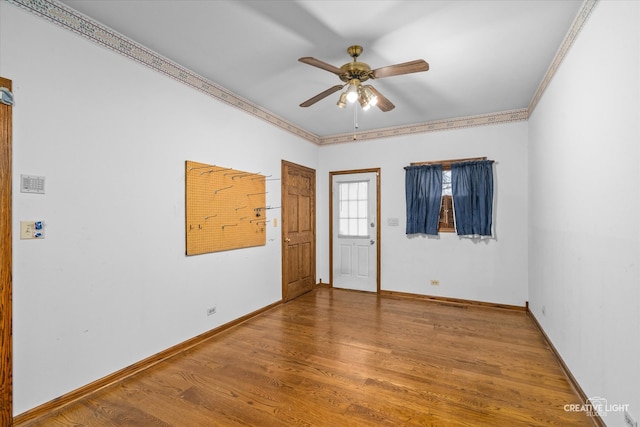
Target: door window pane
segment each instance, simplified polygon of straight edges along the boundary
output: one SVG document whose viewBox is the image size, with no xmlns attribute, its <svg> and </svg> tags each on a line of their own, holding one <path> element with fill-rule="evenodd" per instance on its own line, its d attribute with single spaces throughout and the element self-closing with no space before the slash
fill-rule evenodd
<svg viewBox="0 0 640 427">
<path fill-rule="evenodd" d="M 339 235 L 343 236 L 360 237 L 368 237 L 368 231 L 367 225 L 368 221 L 368 181 L 359 181 L 355 182 L 341 182 L 338 187 L 339 195 Z"/>
</svg>

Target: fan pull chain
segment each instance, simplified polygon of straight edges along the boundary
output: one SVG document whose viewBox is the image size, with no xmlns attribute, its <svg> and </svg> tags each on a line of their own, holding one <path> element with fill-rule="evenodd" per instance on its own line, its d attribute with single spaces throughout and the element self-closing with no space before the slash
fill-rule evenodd
<svg viewBox="0 0 640 427">
<path fill-rule="evenodd" d="M 354 107 L 353 105 L 354 111 L 354 130 L 353 139 L 355 142 L 356 138 L 356 134 L 358 127 L 357 111 L 358 109 L 356 104 L 354 102 Z"/>
</svg>

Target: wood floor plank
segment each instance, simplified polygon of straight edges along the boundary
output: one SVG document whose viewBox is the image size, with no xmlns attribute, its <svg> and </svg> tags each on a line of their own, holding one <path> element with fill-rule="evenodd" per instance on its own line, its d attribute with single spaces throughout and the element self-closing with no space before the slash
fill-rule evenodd
<svg viewBox="0 0 640 427">
<path fill-rule="evenodd" d="M 99 391 L 60 410 L 21 425 L 28 426 L 319 426 L 594 426 L 593 420 L 583 413 L 564 411 L 564 404 L 581 403 L 537 328 L 523 311 L 453 304 L 325 288 L 319 288 L 294 300 L 278 306 L 212 337 L 205 342 L 113 386 Z"/>
</svg>

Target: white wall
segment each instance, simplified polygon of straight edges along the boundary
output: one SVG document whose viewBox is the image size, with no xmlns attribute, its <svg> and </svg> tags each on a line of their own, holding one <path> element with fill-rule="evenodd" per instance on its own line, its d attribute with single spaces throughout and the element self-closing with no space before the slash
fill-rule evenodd
<svg viewBox="0 0 640 427">
<path fill-rule="evenodd" d="M 220 325 L 281 299 L 280 228 L 268 227 L 266 246 L 190 257 L 185 257 L 184 204 L 184 161 L 191 160 L 280 176 L 281 157 L 316 169 L 318 147 L 192 89 L 5 2 L 0 2 L 0 75 L 13 80 L 15 94 L 13 156 L 14 231 L 14 406 L 17 414 Z M 18 240 L 20 220 L 43 219 L 46 223 L 46 238 L 40 241 Z M 46 176 L 46 195 L 33 195 L 19 192 L 20 173 Z M 280 181 L 268 181 L 267 204 L 280 206 Z M 208 317 L 205 309 L 217 304 L 217 314 Z M 268 215 L 280 217 L 278 209 Z"/>
<path fill-rule="evenodd" d="M 530 224 L 529 293 L 531 308 L 588 396 L 606 398 L 610 404 L 628 404 L 631 415 L 640 422 L 640 300 L 639 281 L 640 155 L 638 150 L 640 138 L 640 58 L 640 3 L 633 1 L 603 1 L 598 3 L 529 121 Z M 611 426 L 624 425 L 621 412 L 609 412 L 604 419 Z"/>
<path fill-rule="evenodd" d="M 320 147 L 318 200 L 320 205 L 328 206 L 329 171 L 335 171 L 381 167 L 381 289 L 408 293 L 449 297 L 524 306 L 527 298 L 527 122 L 513 123 L 446 131 Z M 460 238 L 452 233 L 441 233 L 439 238 L 407 237 L 405 233 L 406 228 L 404 167 L 413 162 L 463 158 L 485 156 L 494 160 L 495 200 L 494 228 L 496 238 L 480 242 Z M 329 214 L 327 209 L 318 212 L 318 277 L 329 282 L 328 240 Z M 400 226 L 387 226 L 387 218 L 399 218 Z M 431 286 L 430 279 L 440 280 L 440 286 Z"/>
</svg>

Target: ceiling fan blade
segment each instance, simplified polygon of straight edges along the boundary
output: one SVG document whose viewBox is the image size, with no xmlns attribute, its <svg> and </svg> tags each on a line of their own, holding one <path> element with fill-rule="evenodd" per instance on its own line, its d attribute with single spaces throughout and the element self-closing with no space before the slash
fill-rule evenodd
<svg viewBox="0 0 640 427">
<path fill-rule="evenodd" d="M 395 105 L 392 103 L 383 95 L 376 89 L 372 86 L 369 85 L 369 87 L 374 94 L 377 98 L 377 107 L 379 107 L 383 112 L 387 112 L 395 108 Z"/>
<path fill-rule="evenodd" d="M 421 59 L 408 62 L 384 67 L 373 70 L 372 73 L 373 78 L 379 78 L 412 73 L 427 71 L 429 70 L 429 66 L 427 62 Z"/>
<path fill-rule="evenodd" d="M 299 61 L 319 68 L 333 73 L 339 75 L 343 73 L 341 69 L 322 61 L 312 57 L 303 57 L 298 59 Z"/>
<path fill-rule="evenodd" d="M 318 94 L 304 102 L 300 104 L 300 107 L 308 107 L 312 105 L 330 95 L 340 90 L 345 86 L 343 85 L 336 85 Z"/>
</svg>

